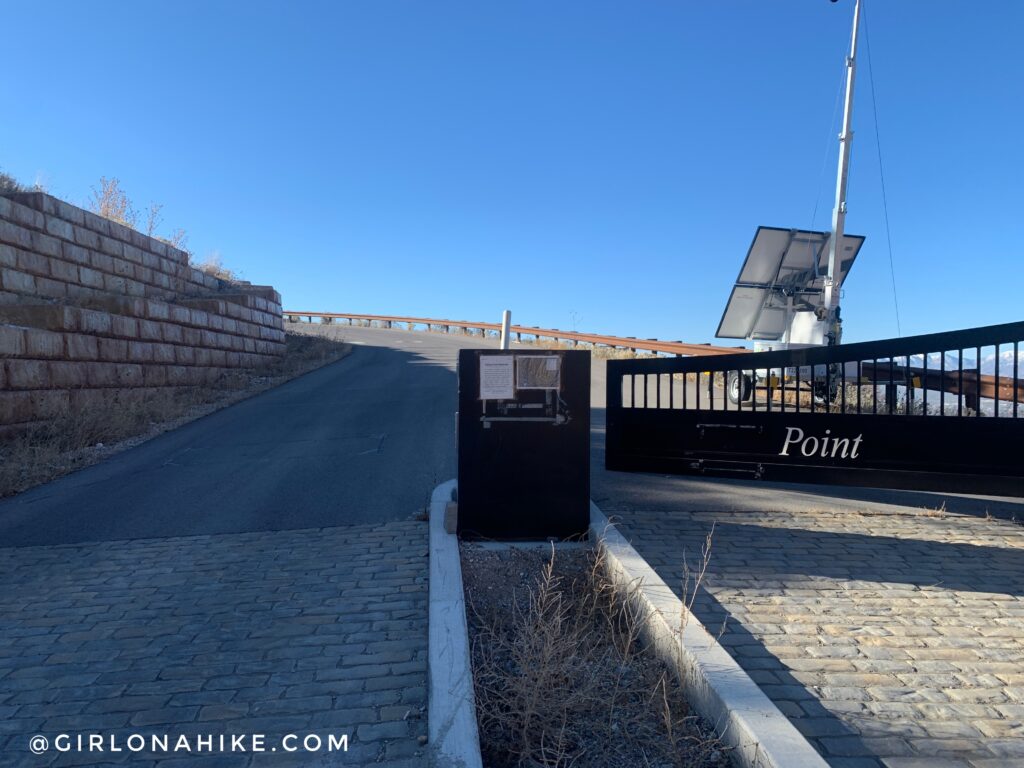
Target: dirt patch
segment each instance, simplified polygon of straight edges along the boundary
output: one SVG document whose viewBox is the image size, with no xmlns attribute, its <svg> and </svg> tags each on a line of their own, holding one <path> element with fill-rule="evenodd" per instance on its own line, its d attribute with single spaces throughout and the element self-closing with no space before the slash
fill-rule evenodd
<svg viewBox="0 0 1024 768">
<path fill-rule="evenodd" d="M 486 768 L 554 767 L 601 768 L 716 768 L 732 764 L 709 724 L 692 713 L 674 676 L 644 647 L 639 637 L 641 625 L 624 594 L 607 579 L 597 555 L 591 549 L 485 548 L 478 544 L 462 543 L 461 554 L 482 752 Z"/>
<path fill-rule="evenodd" d="M 135 446 L 158 435 L 288 381 L 346 356 L 351 348 L 339 341 L 312 334 L 287 333 L 286 352 L 277 363 L 257 370 L 242 370 L 226 375 L 212 385 L 201 387 L 183 387 L 129 400 L 111 399 L 105 406 L 82 413 L 69 414 L 19 433 L 12 432 L 0 442 L 0 497 L 10 496 L 98 462 L 113 454 Z"/>
</svg>

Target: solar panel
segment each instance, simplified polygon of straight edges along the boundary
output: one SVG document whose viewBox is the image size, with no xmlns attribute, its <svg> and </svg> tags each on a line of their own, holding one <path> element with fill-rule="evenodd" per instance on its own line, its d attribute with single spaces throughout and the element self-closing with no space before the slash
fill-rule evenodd
<svg viewBox="0 0 1024 768">
<path fill-rule="evenodd" d="M 819 306 L 828 269 L 828 245 L 831 233 L 762 226 L 758 228 L 722 317 L 716 336 L 720 338 L 733 338 L 763 340 L 779 340 L 787 329 L 789 299 L 793 300 L 793 309 L 809 311 Z M 864 236 L 843 235 L 836 277 L 837 287 L 841 287 L 864 241 Z"/>
</svg>

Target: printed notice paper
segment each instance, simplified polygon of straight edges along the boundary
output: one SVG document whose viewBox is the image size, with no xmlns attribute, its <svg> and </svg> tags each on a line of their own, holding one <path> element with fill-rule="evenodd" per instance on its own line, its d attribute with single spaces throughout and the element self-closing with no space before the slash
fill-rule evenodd
<svg viewBox="0 0 1024 768">
<path fill-rule="evenodd" d="M 479 359 L 480 363 L 480 376 L 479 399 L 486 400 L 514 399 L 514 357 L 510 355 L 481 355 Z"/>
</svg>

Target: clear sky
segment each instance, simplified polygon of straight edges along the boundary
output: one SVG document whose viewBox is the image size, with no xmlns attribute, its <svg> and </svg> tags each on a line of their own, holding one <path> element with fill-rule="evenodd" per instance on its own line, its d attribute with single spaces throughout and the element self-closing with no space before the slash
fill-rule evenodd
<svg viewBox="0 0 1024 768">
<path fill-rule="evenodd" d="M 100 176 L 116 176 L 138 205 L 163 202 L 166 228 L 185 227 L 197 259 L 216 252 L 249 281 L 276 285 L 288 308 L 496 320 L 505 307 L 523 324 L 699 342 L 710 340 L 757 225 L 828 229 L 833 206 L 838 98 L 854 0 L 677 0 L 673 2 L 432 1 L 226 2 L 188 0 L 1 2 L 5 66 L 0 83 L 0 168 L 29 183 L 40 179 L 53 194 L 82 205 Z M 903 334 L 1022 320 L 1022 108 L 1024 3 L 1014 0 L 865 0 Z M 868 236 L 843 298 L 846 341 L 895 336 L 896 330 L 866 48 L 861 47 L 847 231 Z"/>
</svg>

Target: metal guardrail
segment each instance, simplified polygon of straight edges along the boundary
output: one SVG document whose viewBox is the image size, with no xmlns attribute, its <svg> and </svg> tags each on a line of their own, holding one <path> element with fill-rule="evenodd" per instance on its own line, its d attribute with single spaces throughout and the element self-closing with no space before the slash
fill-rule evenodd
<svg viewBox="0 0 1024 768">
<path fill-rule="evenodd" d="M 656 339 L 637 339 L 633 337 L 621 337 L 525 326 L 512 325 L 510 331 L 520 342 L 523 336 L 531 336 L 538 339 L 548 339 L 639 351 L 659 352 L 679 356 L 703 356 L 746 353 L 750 351 L 743 347 L 720 347 L 707 344 L 692 344 L 679 341 L 664 341 Z M 286 310 L 282 313 L 287 321 L 298 321 L 302 318 L 319 319 L 377 322 L 389 328 L 396 324 L 405 324 L 410 330 L 417 326 L 423 326 L 427 329 L 439 327 L 450 333 L 452 329 L 490 331 L 501 332 L 501 323 L 412 317 L 342 313 L 295 311 Z"/>
</svg>

